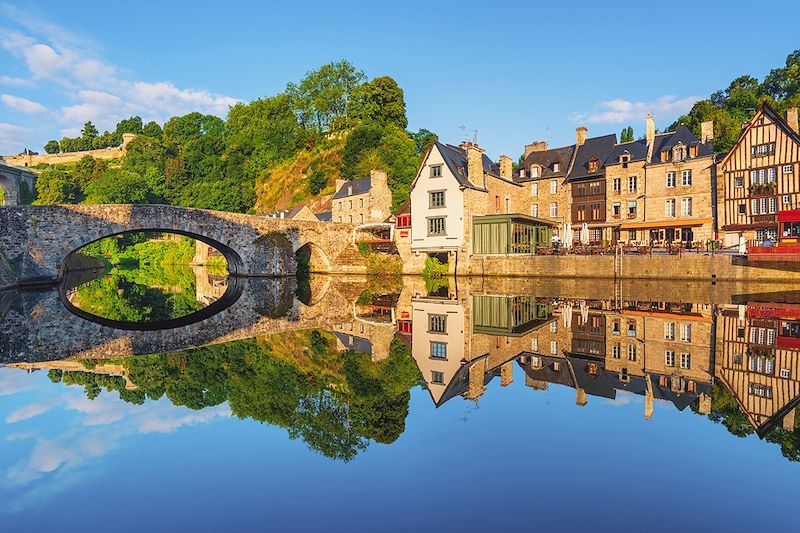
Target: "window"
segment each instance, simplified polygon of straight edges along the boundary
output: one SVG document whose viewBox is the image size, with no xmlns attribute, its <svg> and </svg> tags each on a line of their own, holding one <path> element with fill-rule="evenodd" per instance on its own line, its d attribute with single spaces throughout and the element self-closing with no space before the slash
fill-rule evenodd
<svg viewBox="0 0 800 533">
<path fill-rule="evenodd" d="M 758 383 L 750 383 L 748 389 L 749 394 L 751 395 L 768 398 L 773 398 L 773 391 L 772 387 L 768 386 Z"/>
<path fill-rule="evenodd" d="M 629 345 L 628 348 L 628 360 L 631 361 L 636 361 L 637 359 L 637 350 L 635 345 Z"/>
<path fill-rule="evenodd" d="M 692 171 L 690 170 L 683 170 L 681 173 L 682 181 L 682 185 L 684 186 L 688 186 L 692 185 Z"/>
<path fill-rule="evenodd" d="M 536 178 L 540 176 L 540 167 L 537 165 L 532 165 L 531 168 L 531 177 L 532 177 Z"/>
<path fill-rule="evenodd" d="M 637 203 L 635 200 L 631 200 L 629 201 L 628 202 L 628 217 L 633 219 L 636 215 L 637 207 Z"/>
<path fill-rule="evenodd" d="M 774 142 L 768 143 L 752 146 L 752 156 L 761 156 L 768 155 L 774 153 L 775 149 L 775 144 Z"/>
<path fill-rule="evenodd" d="M 681 336 L 680 340 L 683 342 L 691 342 L 692 338 L 692 324 L 681 324 Z"/>
<path fill-rule="evenodd" d="M 343 216 L 339 216 L 338 218 L 338 222 L 341 223 L 343 222 L 342 217 Z"/>
<path fill-rule="evenodd" d="M 560 168 L 560 163 L 558 162 L 554 162 L 553 165 L 553 171 L 555 172 L 559 172 Z"/>
<path fill-rule="evenodd" d="M 556 355 L 558 351 L 557 342 L 555 341 L 551 341 L 550 346 L 550 351 L 552 355 Z"/>
<path fill-rule="evenodd" d="M 696 145 L 689 147 L 689 157 L 697 157 L 698 153 L 698 146 Z"/>
<path fill-rule="evenodd" d="M 614 202 L 612 205 L 612 213 L 615 218 L 619 218 L 621 215 L 621 204 L 618 202 Z"/>
<path fill-rule="evenodd" d="M 433 191 L 429 193 L 429 208 L 441 208 L 445 207 L 445 191 Z"/>
<path fill-rule="evenodd" d="M 675 340 L 675 322 L 666 322 L 664 325 L 664 340 Z"/>
<path fill-rule="evenodd" d="M 612 357 L 615 359 L 620 359 L 620 345 L 619 343 L 615 343 L 612 347 Z"/>
<path fill-rule="evenodd" d="M 628 179 L 628 192 L 632 193 L 637 191 L 637 177 L 635 176 L 630 176 Z"/>
<path fill-rule="evenodd" d="M 674 188 L 676 184 L 676 176 L 675 172 L 667 172 L 666 177 L 666 187 L 669 188 Z"/>
<path fill-rule="evenodd" d="M 338 206 L 340 211 L 343 210 L 343 202 L 339 201 L 341 202 L 338 202 Z"/>
<path fill-rule="evenodd" d="M 434 217 L 428 219 L 428 236 L 444 235 L 446 232 L 445 222 L 446 218 L 444 217 Z"/>
<path fill-rule="evenodd" d="M 558 329 L 558 326 L 556 321 L 555 320 L 550 323 L 549 328 L 551 333 L 557 333 Z"/>
<path fill-rule="evenodd" d="M 531 186 L 531 195 L 535 197 L 538 196 L 539 188 L 539 184 L 537 183 L 532 183 Z"/>
<path fill-rule="evenodd" d="M 791 377 L 791 371 L 790 369 L 782 368 L 780 371 L 780 377 L 786 379 L 792 378 Z"/>
<path fill-rule="evenodd" d="M 439 371 L 432 371 L 431 374 L 431 382 L 435 384 L 444 384 L 444 373 Z"/>
<path fill-rule="evenodd" d="M 447 344 L 444 342 L 435 341 L 431 341 L 430 345 L 431 349 L 431 358 L 438 359 L 446 359 L 446 352 Z"/>
<path fill-rule="evenodd" d="M 348 209 L 352 210 L 353 206 L 353 204 L 352 200 L 349 200 L 348 203 Z"/>
<path fill-rule="evenodd" d="M 599 161 L 598 159 L 593 157 L 588 163 L 588 168 L 589 172 L 597 172 L 597 171 L 599 167 Z"/>
<path fill-rule="evenodd" d="M 539 215 L 539 213 L 538 204 L 532 204 L 531 207 L 531 216 L 536 217 L 540 216 Z"/>
<path fill-rule="evenodd" d="M 636 322 L 632 320 L 627 322 L 627 336 L 631 337 L 635 337 L 636 335 Z"/>
<path fill-rule="evenodd" d="M 683 369 L 690 369 L 691 361 L 691 357 L 689 353 L 681 353 L 680 360 L 680 367 Z"/>
<path fill-rule="evenodd" d="M 534 353 L 538 353 L 539 349 L 539 341 L 538 337 L 532 339 L 532 350 Z"/>
<path fill-rule="evenodd" d="M 790 196 L 791 195 L 783 195 L 782 200 L 784 205 L 790 204 L 791 203 Z"/>
<path fill-rule="evenodd" d="M 661 160 L 662 162 L 670 160 L 669 159 L 669 151 L 667 150 L 662 150 L 661 153 Z"/>
<path fill-rule="evenodd" d="M 635 229 L 632 229 L 628 230 L 628 240 L 633 241 L 635 241 L 637 237 L 637 233 Z"/>
<path fill-rule="evenodd" d="M 616 319 L 615 319 L 612 324 L 612 334 L 615 335 L 620 335 L 621 333 L 620 320 Z"/>
<path fill-rule="evenodd" d="M 612 185 L 613 183 L 613 191 L 618 193 L 621 192 L 621 178 L 613 178 Z"/>
<path fill-rule="evenodd" d="M 353 216 L 351 215 L 348 216 L 349 222 L 351 225 L 353 222 Z"/>
<path fill-rule="evenodd" d="M 676 146 L 673 150 L 673 159 L 677 161 L 682 161 L 685 157 L 685 150 L 683 146 Z"/>
<path fill-rule="evenodd" d="M 550 217 L 555 219 L 558 215 L 558 207 L 556 202 L 552 202 L 551 204 L 550 202 Z"/>
<path fill-rule="evenodd" d="M 359 223 L 362 224 L 364 223 L 364 216 L 363 214 L 359 214 Z"/>
<path fill-rule="evenodd" d="M 359 201 L 359 208 L 363 208 L 364 204 L 364 202 L 363 198 L 360 198 Z"/>
<path fill-rule="evenodd" d="M 776 181 L 776 177 L 777 169 L 774 167 L 772 167 L 767 169 L 767 181 L 770 182 L 774 182 Z"/>
<path fill-rule="evenodd" d="M 665 366 L 670 367 L 674 367 L 675 365 L 675 352 L 670 350 L 666 350 L 668 351 L 665 351 Z"/>
<path fill-rule="evenodd" d="M 552 180 L 550 183 L 550 193 L 552 194 L 556 194 L 557 192 L 557 182 L 556 180 Z"/>
<path fill-rule="evenodd" d="M 783 165 L 782 170 L 783 174 L 789 174 L 793 173 L 793 165 Z"/>
<path fill-rule="evenodd" d="M 743 188 L 744 186 L 744 178 L 742 177 L 738 177 L 736 178 L 735 179 L 735 188 Z"/>
<path fill-rule="evenodd" d="M 446 327 L 447 315 L 429 314 L 428 317 L 428 331 L 434 333 L 446 333 Z"/>
<path fill-rule="evenodd" d="M 745 215 L 746 213 L 746 204 L 742 202 L 738 204 L 738 214 L 741 215 Z"/>
<path fill-rule="evenodd" d="M 440 165 L 432 165 L 431 167 L 431 171 L 430 176 L 433 177 L 441 177 L 442 175 L 442 166 Z"/>
<path fill-rule="evenodd" d="M 670 217 L 675 217 L 676 211 L 675 199 L 668 199 L 666 200 L 665 201 L 665 216 Z"/>
<path fill-rule="evenodd" d="M 773 214 L 777 213 L 777 198 L 775 197 L 770 197 L 769 200 L 769 214 Z"/>
<path fill-rule="evenodd" d="M 681 212 L 682 216 L 692 216 L 692 197 L 681 198 Z"/>
</svg>

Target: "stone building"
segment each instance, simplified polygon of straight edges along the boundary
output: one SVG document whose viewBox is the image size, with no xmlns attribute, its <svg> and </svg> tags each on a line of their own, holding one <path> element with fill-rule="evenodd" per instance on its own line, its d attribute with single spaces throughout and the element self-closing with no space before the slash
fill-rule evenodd
<svg viewBox="0 0 800 533">
<path fill-rule="evenodd" d="M 738 246 L 743 250 L 746 243 L 759 244 L 768 239 L 774 241 L 778 238 L 778 211 L 796 209 L 800 206 L 800 136 L 798 132 L 798 108 L 792 108 L 787 111 L 785 119 L 779 116 L 771 106 L 764 102 L 744 128 L 735 146 L 718 164 L 719 186 L 718 196 L 722 199 L 718 215 L 721 221 L 725 246 Z"/>
<path fill-rule="evenodd" d="M 264 213 L 262 216 L 269 218 L 274 218 L 292 220 L 320 221 L 320 219 L 313 213 L 309 207 L 304 205 L 305 206 L 298 206 L 282 210 Z"/>
<path fill-rule="evenodd" d="M 654 117 L 648 115 L 646 123 L 646 135 L 644 139 L 616 145 L 605 164 L 609 212 L 609 220 L 619 223 L 614 241 L 640 244 L 701 243 L 714 238 L 714 158 L 712 140 L 714 123 L 706 122 L 702 125 L 703 139 L 699 139 L 685 126 L 681 125 L 675 131 L 656 134 Z"/>
<path fill-rule="evenodd" d="M 587 128 L 580 127 L 576 129 L 576 149 L 566 179 L 569 192 L 567 199 L 569 204 L 570 222 L 577 241 L 583 223 L 588 226 L 590 243 L 600 244 L 612 239 L 612 226 L 607 221 L 605 164 L 617 141 L 615 134 L 589 138 Z"/>
<path fill-rule="evenodd" d="M 557 225 L 556 232 L 569 222 L 567 195 L 565 180 L 575 149 L 574 145 L 549 149 L 546 141 L 537 141 L 525 146 L 524 159 L 515 181 L 521 184 L 529 190 L 531 200 L 530 215 L 536 217 L 548 220 Z"/>
<path fill-rule="evenodd" d="M 332 198 L 332 220 L 336 222 L 349 223 L 358 225 L 383 222 L 391 215 L 392 197 L 388 184 L 387 173 L 372 169 L 369 176 L 354 180 L 336 180 L 336 190 Z"/>
</svg>

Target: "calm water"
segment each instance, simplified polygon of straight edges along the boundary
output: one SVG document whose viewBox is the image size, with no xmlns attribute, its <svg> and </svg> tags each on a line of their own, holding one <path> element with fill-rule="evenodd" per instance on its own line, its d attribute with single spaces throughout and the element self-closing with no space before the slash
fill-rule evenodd
<svg viewBox="0 0 800 533">
<path fill-rule="evenodd" d="M 227 280 L 197 269 L 185 292 L 166 284 L 130 290 L 137 277 L 125 273 L 72 283 L 71 290 L 0 293 L 0 526 L 1 531 L 90 530 L 140 531 L 289 529 L 364 530 L 471 530 L 494 527 L 515 530 L 798 530 L 794 509 L 800 465 L 800 420 L 795 409 L 800 393 L 800 296 L 780 285 L 723 285 L 565 280 L 457 280 L 435 285 L 418 279 L 382 280 L 315 278 L 298 290 L 295 280 Z M 152 328 L 178 318 L 182 324 L 162 331 Z M 223 300 L 210 317 L 202 311 Z"/>
</svg>

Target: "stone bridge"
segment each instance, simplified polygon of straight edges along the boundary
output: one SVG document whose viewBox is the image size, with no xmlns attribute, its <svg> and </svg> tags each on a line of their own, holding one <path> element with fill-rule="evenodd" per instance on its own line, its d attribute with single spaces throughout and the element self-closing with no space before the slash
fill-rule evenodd
<svg viewBox="0 0 800 533">
<path fill-rule="evenodd" d="M 310 256 L 313 271 L 335 273 L 365 273 L 366 266 L 353 241 L 353 225 L 325 222 L 290 220 L 162 205 L 64 205 L 60 206 L 32 206 L 0 207 L 0 289 L 30 284 L 52 282 L 63 278 L 67 258 L 80 247 L 105 237 L 136 231 L 164 231 L 192 237 L 219 250 L 227 258 L 229 271 L 234 276 L 280 276 L 295 275 L 297 267 L 296 254 L 301 249 Z"/>
<path fill-rule="evenodd" d="M 32 194 L 35 189 L 36 174 L 29 170 L 23 168 L 11 166 L 6 164 L 0 160 L 0 189 L 2 192 L 0 205 L 13 206 L 22 202 L 23 193 L 27 190 L 27 194 Z"/>
<path fill-rule="evenodd" d="M 70 311 L 56 288 L 40 291 L 0 291 L 0 364 L 50 361 L 74 358 L 113 358 L 154 353 L 173 352 L 287 331 L 315 329 L 330 330 L 332 324 L 354 321 L 354 303 L 363 287 L 364 278 L 319 276 L 311 280 L 315 297 L 311 305 L 302 304 L 295 296 L 297 284 L 295 278 L 238 278 L 239 296 L 235 301 L 219 312 L 198 322 L 168 329 L 147 331 L 118 329 L 96 320 L 89 320 Z"/>
</svg>

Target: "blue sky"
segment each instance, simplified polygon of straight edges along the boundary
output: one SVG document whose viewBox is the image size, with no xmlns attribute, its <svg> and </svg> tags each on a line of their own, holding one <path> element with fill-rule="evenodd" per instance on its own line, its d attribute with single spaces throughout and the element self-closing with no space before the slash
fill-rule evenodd
<svg viewBox="0 0 800 533">
<path fill-rule="evenodd" d="M 460 142 L 465 131 L 477 131 L 478 140 L 495 159 L 502 152 L 516 157 L 527 142 L 543 138 L 553 146 L 572 142 L 576 125 L 588 125 L 591 134 L 605 134 L 631 124 L 639 136 L 645 114 L 652 111 L 662 129 L 699 99 L 725 87 L 735 77 L 745 73 L 760 77 L 784 63 L 787 54 L 799 46 L 795 31 L 781 28 L 780 21 L 798 20 L 800 1 L 773 2 L 764 18 L 752 2 L 645 3 L 569 2 L 421 2 L 349 4 L 334 2 L 223 2 L 200 7 L 190 2 L 137 2 L 133 7 L 105 2 L 73 2 L 0 3 L 0 153 L 16 153 L 26 146 L 40 150 L 46 139 L 77 134 L 84 120 L 91 120 L 103 130 L 133 113 L 162 122 L 170 116 L 196 110 L 224 116 L 230 103 L 274 94 L 322 63 L 346 58 L 371 76 L 392 75 L 405 90 L 410 129 L 428 128 L 448 142 Z"/>
</svg>

